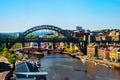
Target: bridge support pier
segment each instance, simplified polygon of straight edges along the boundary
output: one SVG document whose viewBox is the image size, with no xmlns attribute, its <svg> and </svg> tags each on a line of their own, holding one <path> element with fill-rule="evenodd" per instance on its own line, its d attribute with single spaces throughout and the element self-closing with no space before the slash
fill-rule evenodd
<svg viewBox="0 0 120 80">
<path fill-rule="evenodd" d="M 63 44 L 64 48 L 67 48 L 67 44 L 64 42 Z"/>
<path fill-rule="evenodd" d="M 119 37 L 118 40 L 120 44 L 120 31 L 119 33 Z"/>
<path fill-rule="evenodd" d="M 98 46 L 96 44 L 95 49 L 95 55 L 97 58 L 98 54 Z"/>
<path fill-rule="evenodd" d="M 0 42 L 0 48 L 2 48 L 2 42 Z"/>
<path fill-rule="evenodd" d="M 85 40 L 84 45 L 84 55 L 87 55 L 87 42 Z"/>
<path fill-rule="evenodd" d="M 53 42 L 53 49 L 57 48 L 55 46 L 55 42 Z"/>
<path fill-rule="evenodd" d="M 22 48 L 24 48 L 25 47 L 25 43 L 23 42 L 22 44 Z"/>
<path fill-rule="evenodd" d="M 83 42 L 79 43 L 81 42 L 77 43 L 79 47 L 79 49 L 84 53 L 82 54 L 87 55 L 87 42 L 85 42 L 87 41 Z"/>
<path fill-rule="evenodd" d="M 5 46 L 5 48 L 8 48 L 8 43 L 6 41 Z"/>
<path fill-rule="evenodd" d="M 2 46 L 2 48 L 6 48 L 6 43 L 3 43 Z"/>
<path fill-rule="evenodd" d="M 41 48 L 41 42 L 38 42 L 38 48 Z"/>
<path fill-rule="evenodd" d="M 67 42 L 67 48 L 70 48 L 70 44 L 71 43 Z"/>
</svg>

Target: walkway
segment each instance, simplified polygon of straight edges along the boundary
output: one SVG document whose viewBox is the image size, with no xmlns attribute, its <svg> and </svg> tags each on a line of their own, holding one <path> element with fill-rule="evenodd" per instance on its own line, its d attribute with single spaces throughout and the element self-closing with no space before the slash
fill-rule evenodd
<svg viewBox="0 0 120 80">
<path fill-rule="evenodd" d="M 0 80 L 4 80 L 6 75 L 9 73 L 10 68 L 9 63 L 6 58 L 2 57 L 0 57 L 0 64 L 2 64 L 2 67 L 0 73 Z"/>
</svg>

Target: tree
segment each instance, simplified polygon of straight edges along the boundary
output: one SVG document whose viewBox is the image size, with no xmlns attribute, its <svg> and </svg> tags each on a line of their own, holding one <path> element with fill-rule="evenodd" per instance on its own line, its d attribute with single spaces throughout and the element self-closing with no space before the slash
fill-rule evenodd
<svg viewBox="0 0 120 80">
<path fill-rule="evenodd" d="M 2 52 L 1 53 L 2 56 L 7 57 L 8 50 L 6 49 L 8 48 L 4 48 Z"/>
<path fill-rule="evenodd" d="M 35 35 L 33 34 L 31 34 L 26 37 L 28 38 L 35 38 Z"/>
<path fill-rule="evenodd" d="M 14 54 L 8 53 L 9 56 L 7 56 L 8 60 L 11 64 L 15 63 L 17 59 L 16 58 L 16 54 Z"/>
<path fill-rule="evenodd" d="M 53 39 L 54 38 L 58 38 L 58 36 L 53 35 L 51 36 L 47 36 L 45 37 L 50 39 L 51 37 Z"/>
<path fill-rule="evenodd" d="M 1 55 L 6 58 L 8 59 L 8 60 L 11 64 L 15 63 L 17 59 L 16 58 L 16 54 L 13 54 L 9 52 L 7 48 L 5 48 L 0 52 L 0 56 Z"/>
<path fill-rule="evenodd" d="M 0 53 L 2 50 L 2 48 L 0 48 Z"/>
<path fill-rule="evenodd" d="M 9 38 L 16 38 L 18 37 L 14 35 L 14 36 L 9 35 L 9 36 L 6 37 Z"/>
</svg>

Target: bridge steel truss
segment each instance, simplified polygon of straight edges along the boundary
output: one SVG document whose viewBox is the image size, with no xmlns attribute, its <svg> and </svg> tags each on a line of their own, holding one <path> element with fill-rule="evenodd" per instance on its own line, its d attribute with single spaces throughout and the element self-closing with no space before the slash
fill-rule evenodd
<svg viewBox="0 0 120 80">
<path fill-rule="evenodd" d="M 42 26 L 37 26 L 29 29 L 22 33 L 18 38 L 14 39 L 8 39 L 10 38 L 2 39 L 1 37 L 0 42 L 0 44 L 5 43 L 6 44 L 6 48 L 10 49 L 14 44 L 18 42 L 22 43 L 29 42 L 39 42 L 37 43 L 42 42 L 69 42 L 70 44 L 70 42 L 75 44 L 86 56 L 87 54 L 87 42 L 85 41 L 80 41 L 79 39 L 72 37 L 72 31 L 64 30 L 58 27 L 50 25 L 40 25 Z M 51 39 L 39 38 L 31 39 L 27 39 L 24 37 L 31 33 L 35 31 L 37 31 L 38 30 L 52 30 L 62 34 L 66 37 L 65 38 Z M 0 45 L 1 48 L 3 46 L 1 45 Z"/>
</svg>

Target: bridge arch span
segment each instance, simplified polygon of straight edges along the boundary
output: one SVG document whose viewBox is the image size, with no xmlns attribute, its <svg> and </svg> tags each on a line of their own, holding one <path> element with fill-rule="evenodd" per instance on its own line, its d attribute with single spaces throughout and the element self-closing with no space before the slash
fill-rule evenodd
<svg viewBox="0 0 120 80">
<path fill-rule="evenodd" d="M 72 38 L 72 35 L 71 37 L 72 32 L 71 31 L 67 31 L 55 26 L 51 25 L 39 25 L 41 26 L 36 26 L 27 30 L 21 34 L 18 38 L 11 43 L 9 44 L 8 49 L 9 49 L 18 41 L 22 39 L 29 34 L 35 31 L 40 30 L 46 30 L 44 29 L 48 30 L 52 30 L 62 34 L 66 37 L 68 38 Z"/>
<path fill-rule="evenodd" d="M 46 30 L 44 29 L 48 30 L 52 30 L 62 34 L 66 37 L 73 37 L 70 35 L 71 33 L 68 35 L 68 32 L 58 27 L 50 25 L 39 25 L 41 26 L 37 26 L 29 29 L 24 32 L 20 35 L 20 37 L 24 37 L 30 33 L 31 33 L 38 30 Z"/>
</svg>

